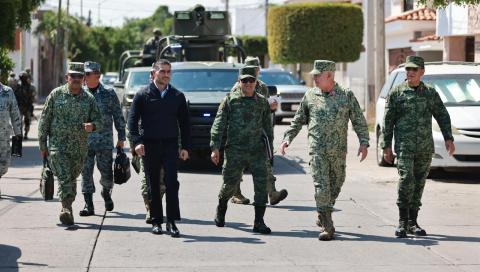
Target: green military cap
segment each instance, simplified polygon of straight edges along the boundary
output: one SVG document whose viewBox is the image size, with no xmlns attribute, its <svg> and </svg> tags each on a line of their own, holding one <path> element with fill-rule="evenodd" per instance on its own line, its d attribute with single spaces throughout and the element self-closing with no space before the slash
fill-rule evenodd
<svg viewBox="0 0 480 272">
<path fill-rule="evenodd" d="M 424 60 L 422 57 L 411 55 L 413 56 L 407 56 L 405 66 L 405 68 L 424 68 Z"/>
<path fill-rule="evenodd" d="M 251 77 L 256 79 L 256 67 L 250 66 L 246 66 L 242 68 L 241 68 L 239 72 L 239 78 L 242 79 L 246 78 Z"/>
<path fill-rule="evenodd" d="M 158 28 L 154 28 L 153 31 L 154 34 L 162 35 L 162 33 L 160 29 Z"/>
<path fill-rule="evenodd" d="M 84 63 L 84 71 L 87 72 L 100 72 L 101 66 L 99 63 L 91 61 L 88 61 Z"/>
<path fill-rule="evenodd" d="M 260 67 L 260 62 L 258 57 L 252 57 L 250 56 L 245 59 L 245 65 L 247 66 L 251 66 Z"/>
<path fill-rule="evenodd" d="M 314 63 L 314 69 L 309 73 L 313 75 L 318 74 L 320 74 L 324 72 L 330 71 L 334 72 L 336 69 L 335 62 L 327 60 L 315 60 Z"/>
<path fill-rule="evenodd" d="M 84 63 L 80 62 L 70 62 L 68 66 L 68 74 L 84 74 Z"/>
</svg>

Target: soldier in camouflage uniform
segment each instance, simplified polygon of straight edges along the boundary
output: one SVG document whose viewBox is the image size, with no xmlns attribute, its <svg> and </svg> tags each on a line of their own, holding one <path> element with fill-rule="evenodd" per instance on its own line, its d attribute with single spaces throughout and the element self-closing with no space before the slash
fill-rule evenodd
<svg viewBox="0 0 480 272">
<path fill-rule="evenodd" d="M 283 141 L 280 147 L 280 153 L 285 155 L 285 150 L 306 123 L 308 127 L 309 153 L 311 157 L 310 166 L 314 182 L 315 194 L 318 216 L 317 224 L 321 227 L 319 240 L 332 240 L 335 231 L 331 214 L 335 203 L 345 179 L 348 124 L 350 120 L 359 139 L 360 147 L 358 153 L 363 161 L 368 154 L 369 138 L 367 124 L 357 100 L 351 90 L 342 87 L 334 81 L 335 62 L 325 60 L 315 60 L 314 68 L 311 72 L 316 87 L 309 89 L 305 94 L 292 122 L 290 127 L 285 133 Z"/>
<path fill-rule="evenodd" d="M 432 134 L 432 116 L 436 119 L 445 140 L 446 148 L 451 156 L 454 152 L 455 148 L 452 135 L 450 117 L 439 95 L 433 86 L 427 85 L 421 81 L 424 71 L 424 62 L 422 58 L 417 56 L 409 56 L 406 61 L 405 68 L 407 72 L 407 81 L 394 87 L 387 97 L 381 140 L 381 146 L 384 151 L 384 159 L 388 162 L 393 163 L 392 138 L 395 137 L 395 151 L 398 157 L 397 166 L 400 178 L 398 186 L 398 195 L 397 204 L 399 208 L 399 225 L 395 232 L 396 236 L 402 238 L 407 237 L 407 232 L 415 235 L 426 236 L 426 231 L 419 226 L 417 222 L 418 212 L 421 205 L 421 198 L 429 171 L 434 149 Z"/>
<path fill-rule="evenodd" d="M 288 191 L 284 189 L 277 191 L 275 185 L 276 178 L 273 174 L 273 170 L 271 162 L 267 159 L 266 163 L 267 163 L 268 178 L 267 183 L 267 190 L 271 205 L 275 205 L 286 198 L 288 194 Z M 247 204 L 251 201 L 249 199 L 242 195 L 240 185 L 241 180 L 237 185 L 237 189 L 234 195 L 231 199 L 232 203 L 241 204 Z M 257 79 L 257 85 L 256 83 L 255 91 L 259 93 L 268 99 L 270 97 L 267 85 L 263 82 L 261 80 Z M 256 71 L 256 76 L 258 78 L 260 71 L 260 60 L 256 57 L 247 57 L 245 61 L 245 65 L 255 67 Z M 278 104 L 276 100 L 269 101 L 271 113 L 277 109 Z M 234 91 L 239 85 L 238 81 L 231 90 Z"/>
<path fill-rule="evenodd" d="M 31 121 L 33 113 L 33 105 L 35 101 L 36 93 L 36 89 L 31 83 L 30 77 L 27 72 L 23 71 L 19 74 L 20 83 L 14 91 L 17 101 L 19 109 L 23 117 L 24 123 L 24 131 L 25 129 L 24 139 L 28 139 L 28 133 L 30 129 Z"/>
<path fill-rule="evenodd" d="M 61 223 L 68 225 L 74 225 L 72 205 L 76 195 L 76 179 L 80 174 L 84 164 L 84 160 L 88 149 L 88 134 L 96 130 L 102 130 L 102 117 L 94 96 L 82 88 L 84 76 L 84 63 L 72 62 L 69 66 L 68 74 L 65 76 L 68 83 L 53 90 L 47 97 L 41 116 L 39 123 L 39 145 L 42 157 L 47 158 L 50 166 L 55 176 L 57 176 L 59 186 L 58 195 L 62 205 L 62 209 L 59 216 Z"/>
<path fill-rule="evenodd" d="M 16 99 L 13 91 L 10 87 L 0 84 L 0 178 L 7 173 L 10 162 L 11 153 L 10 144 L 10 135 L 13 127 L 14 134 L 17 135 L 14 137 L 22 137 L 22 125 L 20 112 L 18 108 Z M 1 191 L 0 196 L 1 198 Z"/>
<path fill-rule="evenodd" d="M 113 169 L 112 171 L 113 158 L 112 153 L 113 141 L 112 120 L 117 131 L 118 139 L 115 147 L 123 149 L 126 138 L 125 127 L 125 121 L 122 114 L 119 101 L 114 90 L 106 88 L 100 81 L 101 72 L 100 64 L 90 61 L 84 63 L 85 79 L 85 83 L 88 91 L 94 96 L 101 113 L 103 122 L 103 128 L 89 134 L 88 139 L 88 151 L 82 171 L 82 191 L 85 201 L 85 208 L 80 212 L 80 216 L 90 216 L 94 214 L 93 193 L 95 193 L 95 187 L 93 177 L 95 158 L 97 163 L 97 167 L 101 174 L 100 184 L 102 185 L 102 189 L 101 194 L 105 202 L 105 209 L 112 212 L 114 205 L 111 195 L 113 184 Z"/>
<path fill-rule="evenodd" d="M 245 67 L 240 69 L 239 86 L 226 96 L 219 107 L 214 123 L 211 129 L 211 145 L 212 152 L 211 157 L 214 164 L 219 164 L 219 151 L 224 135 L 226 140 L 223 169 L 223 183 L 219 195 L 219 202 L 215 219 L 215 223 L 219 228 L 224 226 L 228 200 L 233 196 L 245 168 L 249 168 L 253 177 L 255 194 L 254 198 L 255 216 L 253 231 L 265 234 L 271 233 L 270 229 L 265 225 L 264 220 L 267 198 L 266 186 L 268 175 L 266 164 L 267 159 L 262 138 L 263 132 L 267 135 L 270 141 L 273 137 L 270 108 L 266 99 L 255 91 L 256 81 L 256 71 L 254 67 Z"/>
<path fill-rule="evenodd" d="M 147 40 L 144 45 L 143 52 L 143 59 L 148 59 L 146 60 L 154 61 L 158 47 L 160 46 L 160 41 L 162 34 L 161 30 L 159 28 L 155 28 L 153 31 L 154 36 Z"/>
</svg>

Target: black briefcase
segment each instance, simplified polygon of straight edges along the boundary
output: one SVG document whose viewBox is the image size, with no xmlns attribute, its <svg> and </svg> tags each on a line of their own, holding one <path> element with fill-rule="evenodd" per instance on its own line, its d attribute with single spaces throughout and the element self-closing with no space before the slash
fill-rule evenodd
<svg viewBox="0 0 480 272">
<path fill-rule="evenodd" d="M 117 154 L 114 163 L 114 183 L 117 184 L 121 184 L 126 183 L 131 176 L 130 167 L 130 161 L 126 154 L 125 153 L 122 148 L 117 148 Z"/>
<path fill-rule="evenodd" d="M 22 157 L 22 137 L 20 136 L 13 136 L 12 138 L 11 155 L 11 156 L 16 157 Z"/>
<path fill-rule="evenodd" d="M 43 161 L 43 167 L 41 175 L 40 186 L 40 191 L 44 200 L 51 200 L 53 199 L 54 189 L 54 176 L 52 171 L 49 166 L 48 161 L 46 158 Z"/>
</svg>

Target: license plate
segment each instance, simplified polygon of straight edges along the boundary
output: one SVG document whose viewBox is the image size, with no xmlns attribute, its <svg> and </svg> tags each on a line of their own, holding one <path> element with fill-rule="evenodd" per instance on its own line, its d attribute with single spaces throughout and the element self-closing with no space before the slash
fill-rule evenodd
<svg viewBox="0 0 480 272">
<path fill-rule="evenodd" d="M 293 111 L 297 111 L 299 107 L 299 104 L 292 104 L 291 107 L 292 112 Z"/>
</svg>

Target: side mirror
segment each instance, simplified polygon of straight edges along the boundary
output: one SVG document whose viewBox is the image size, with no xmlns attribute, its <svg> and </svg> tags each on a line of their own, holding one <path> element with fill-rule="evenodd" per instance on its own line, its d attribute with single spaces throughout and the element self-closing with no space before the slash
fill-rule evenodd
<svg viewBox="0 0 480 272">
<path fill-rule="evenodd" d="M 277 89 L 277 87 L 275 86 L 267 86 L 268 88 L 269 96 L 276 96 L 278 92 Z"/>
<path fill-rule="evenodd" d="M 121 81 L 118 81 L 114 82 L 113 86 L 116 88 L 122 88 L 122 90 L 125 86 L 124 83 L 121 82 Z"/>
<path fill-rule="evenodd" d="M 302 85 L 306 85 L 306 82 L 304 80 L 300 80 L 300 84 Z"/>
</svg>

